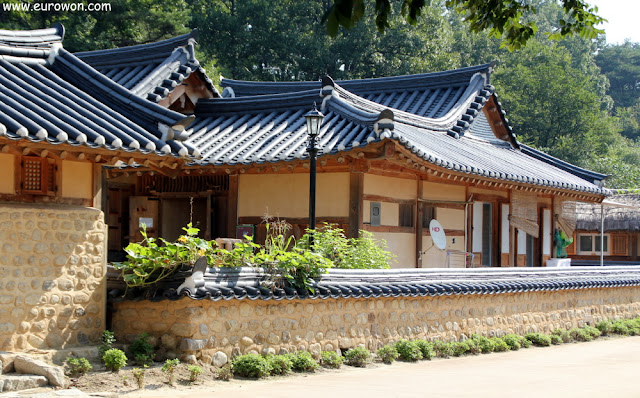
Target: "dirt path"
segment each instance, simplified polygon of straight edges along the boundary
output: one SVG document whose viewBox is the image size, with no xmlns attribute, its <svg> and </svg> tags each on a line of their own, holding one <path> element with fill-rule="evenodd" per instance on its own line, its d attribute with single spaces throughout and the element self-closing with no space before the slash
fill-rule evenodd
<svg viewBox="0 0 640 398">
<path fill-rule="evenodd" d="M 127 398 L 150 398 L 155 397 L 190 398 L 223 397 L 244 398 L 302 396 L 306 398 L 361 397 L 373 398 L 380 397 L 475 397 L 548 397 L 577 398 L 622 396 L 627 397 L 640 397 L 640 337 L 630 337 L 595 341 L 589 343 L 569 344 L 547 348 L 533 348 L 512 352 L 412 363 L 396 363 L 392 366 L 380 365 L 364 369 L 345 367 L 338 371 L 325 371 L 317 374 L 289 376 L 258 381 L 236 380 L 229 382 L 216 382 L 203 388 L 173 389 L 164 388 L 154 391 L 134 392 L 122 395 Z"/>
</svg>

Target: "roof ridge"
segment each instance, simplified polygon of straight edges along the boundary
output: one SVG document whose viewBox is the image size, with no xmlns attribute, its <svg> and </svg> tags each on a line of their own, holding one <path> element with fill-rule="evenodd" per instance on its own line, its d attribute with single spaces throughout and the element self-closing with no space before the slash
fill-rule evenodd
<svg viewBox="0 0 640 398">
<path fill-rule="evenodd" d="M 55 23 L 51 28 L 34 30 L 0 30 L 0 58 L 10 62 L 39 63 L 47 63 L 51 53 L 56 51 L 56 49 L 62 47 L 62 42 L 64 35 L 64 29 L 63 25 L 59 23 Z"/>
<path fill-rule="evenodd" d="M 290 109 L 296 107 L 298 104 L 302 106 L 303 101 L 309 101 L 308 106 L 305 102 L 305 106 L 311 107 L 314 99 L 317 103 L 323 100 L 319 93 L 319 89 L 302 91 L 293 93 L 284 93 L 244 97 L 229 97 L 205 99 L 200 99 L 196 105 L 195 113 L 199 116 L 207 116 L 225 113 L 241 111 L 248 113 L 260 112 L 266 110 L 274 111 L 280 109 Z"/>
</svg>

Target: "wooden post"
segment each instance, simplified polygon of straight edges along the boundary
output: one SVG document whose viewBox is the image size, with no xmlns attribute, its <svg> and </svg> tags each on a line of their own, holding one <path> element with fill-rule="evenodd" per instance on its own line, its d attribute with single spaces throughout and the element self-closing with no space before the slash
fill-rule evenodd
<svg viewBox="0 0 640 398">
<path fill-rule="evenodd" d="M 349 213 L 348 220 L 349 224 L 347 234 L 351 238 L 355 238 L 359 236 L 359 230 L 362 229 L 363 211 L 363 191 L 364 173 L 360 172 L 350 172 L 349 201 Z"/>
<path fill-rule="evenodd" d="M 423 225 L 422 221 L 423 217 L 423 210 L 420 199 L 421 201 L 423 194 L 423 185 L 422 180 L 418 175 L 417 183 L 416 214 L 415 222 L 416 238 L 415 244 L 416 248 L 416 268 L 422 268 L 422 254 L 423 244 L 422 246 L 423 238 Z"/>
<path fill-rule="evenodd" d="M 104 212 L 104 208 L 106 204 L 106 189 L 104 189 L 104 182 L 103 167 L 99 164 L 93 163 L 93 207 L 101 210 Z"/>
<path fill-rule="evenodd" d="M 229 185 L 227 207 L 227 237 L 231 238 L 235 238 L 238 215 L 238 175 L 229 175 Z"/>
</svg>

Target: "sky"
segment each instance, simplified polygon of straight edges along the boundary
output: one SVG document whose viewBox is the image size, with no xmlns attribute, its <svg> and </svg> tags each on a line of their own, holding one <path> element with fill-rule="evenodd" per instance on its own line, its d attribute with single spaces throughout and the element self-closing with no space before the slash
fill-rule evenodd
<svg viewBox="0 0 640 398">
<path fill-rule="evenodd" d="M 640 42 L 640 29 L 638 16 L 640 15 L 640 1 L 636 0 L 585 0 L 588 4 L 597 6 L 598 10 L 597 14 L 609 21 L 600 27 L 605 28 L 607 44 L 622 44 L 627 37 L 633 42 Z"/>
</svg>

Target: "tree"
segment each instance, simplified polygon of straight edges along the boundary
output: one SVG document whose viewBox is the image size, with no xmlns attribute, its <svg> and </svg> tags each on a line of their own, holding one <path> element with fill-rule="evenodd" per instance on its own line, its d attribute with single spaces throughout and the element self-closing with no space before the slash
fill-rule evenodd
<svg viewBox="0 0 640 398">
<path fill-rule="evenodd" d="M 528 1 L 520 0 L 445 0 L 447 9 L 462 14 L 471 32 L 489 31 L 490 36 L 504 38 L 503 44 L 510 49 L 519 49 L 536 35 L 538 27 L 534 19 L 528 18 L 532 14 L 536 14 L 537 8 Z M 557 20 L 558 29 L 546 31 L 551 39 L 558 39 L 575 34 L 588 38 L 594 38 L 604 31 L 595 27 L 605 20 L 597 15 L 597 7 L 593 7 L 581 0 L 562 0 L 564 15 Z M 322 17 L 331 36 L 337 35 L 340 26 L 350 29 L 366 15 L 366 3 L 371 5 L 371 0 L 333 0 L 333 3 Z M 424 10 L 432 4 L 430 0 L 400 0 L 401 13 L 410 24 L 415 25 Z M 393 10 L 390 0 L 375 0 L 375 25 L 382 32 L 391 27 L 390 20 Z"/>
<path fill-rule="evenodd" d="M 633 106 L 640 97 L 640 43 L 632 43 L 628 41 L 621 45 L 610 45 L 605 47 L 599 51 L 596 57 L 596 61 L 598 65 L 610 81 L 610 86 L 609 93 L 614 100 L 615 108 L 624 107 L 624 108 Z"/>
</svg>

